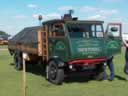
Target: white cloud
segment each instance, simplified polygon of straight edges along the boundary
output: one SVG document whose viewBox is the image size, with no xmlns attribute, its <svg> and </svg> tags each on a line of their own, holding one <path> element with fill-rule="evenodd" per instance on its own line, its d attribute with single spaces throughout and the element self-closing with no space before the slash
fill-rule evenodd
<svg viewBox="0 0 128 96">
<path fill-rule="evenodd" d="M 84 6 L 80 8 L 80 12 L 95 12 L 99 10 L 100 9 L 95 7 L 89 6 Z"/>
<path fill-rule="evenodd" d="M 32 8 L 37 8 L 38 6 L 34 4 L 28 4 L 27 7 Z"/>
<path fill-rule="evenodd" d="M 122 22 L 123 21 L 122 17 L 117 17 L 115 18 L 110 19 L 113 21 L 120 22 Z"/>
<path fill-rule="evenodd" d="M 128 26 L 128 22 L 127 22 L 122 23 Z"/>
<path fill-rule="evenodd" d="M 79 8 L 79 10 L 82 14 L 84 13 L 84 14 L 89 14 L 87 16 L 89 16 L 88 19 L 107 19 L 108 17 L 111 17 L 117 15 L 120 12 L 117 9 L 102 9 L 103 8 L 93 7 L 93 6 L 84 6 Z M 89 15 L 90 15 L 90 16 Z"/>
<path fill-rule="evenodd" d="M 8 29 L 14 29 L 14 26 L 11 26 L 9 25 L 5 27 Z"/>
<path fill-rule="evenodd" d="M 56 13 L 52 13 L 45 15 L 48 17 L 54 17 L 52 18 L 56 17 L 54 18 L 60 18 L 62 16 L 60 14 Z"/>
<path fill-rule="evenodd" d="M 119 13 L 118 10 L 114 9 L 110 10 L 102 9 L 100 9 L 98 13 L 105 15 L 105 16 L 109 16 L 114 14 L 118 14 Z"/>
<path fill-rule="evenodd" d="M 100 0 L 100 1 L 112 3 L 115 3 L 123 1 L 124 0 Z"/>
<path fill-rule="evenodd" d="M 16 15 L 18 16 L 13 16 L 14 18 L 19 19 L 26 19 L 28 17 L 24 15 Z"/>
<path fill-rule="evenodd" d="M 57 19 L 59 18 L 60 20 L 61 16 L 61 15 L 57 13 L 49 13 L 51 14 L 42 15 L 43 19 L 44 20 Z M 38 19 L 39 14 L 33 14 L 32 17 L 36 19 Z"/>
<path fill-rule="evenodd" d="M 122 28 L 123 26 L 122 31 L 123 33 L 127 33 L 128 35 L 128 30 L 127 25 L 128 27 L 128 22 L 124 21 L 123 23 L 122 21 Z"/>
<path fill-rule="evenodd" d="M 48 14 L 44 16 L 44 20 L 56 19 L 60 19 L 61 17 L 61 15 L 57 13 L 51 13 L 49 14 Z"/>
<path fill-rule="evenodd" d="M 106 19 L 106 17 L 99 14 L 96 15 L 88 17 L 89 20 L 101 20 Z"/>
<path fill-rule="evenodd" d="M 61 6 L 63 7 L 59 7 L 58 10 L 61 11 L 67 11 L 71 9 L 75 9 L 71 6 Z"/>
<path fill-rule="evenodd" d="M 11 32 L 14 32 L 15 28 L 15 26 L 10 25 L 6 24 L 8 25 L 0 25 L 0 28 L 1 30 L 6 32 L 11 35 Z"/>
<path fill-rule="evenodd" d="M 102 14 L 108 15 L 115 14 L 119 13 L 117 9 L 110 9 L 112 10 L 108 9 L 103 9 L 95 7 L 89 6 L 84 6 L 80 8 L 79 10 L 80 12 L 84 12 L 88 13 L 86 12 L 93 13 L 91 12 Z"/>
<path fill-rule="evenodd" d="M 38 16 L 40 15 L 34 14 L 32 16 L 33 18 L 38 19 Z"/>
</svg>

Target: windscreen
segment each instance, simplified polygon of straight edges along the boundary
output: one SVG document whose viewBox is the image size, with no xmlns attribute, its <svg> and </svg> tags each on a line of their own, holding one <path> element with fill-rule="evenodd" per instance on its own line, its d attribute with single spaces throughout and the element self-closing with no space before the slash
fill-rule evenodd
<svg viewBox="0 0 128 96">
<path fill-rule="evenodd" d="M 69 37 L 76 38 L 88 38 L 99 37 L 103 37 L 103 34 L 104 32 L 102 24 L 88 24 L 84 23 L 86 24 L 80 23 L 77 23 L 73 24 L 67 24 L 67 28 L 69 33 Z"/>
</svg>

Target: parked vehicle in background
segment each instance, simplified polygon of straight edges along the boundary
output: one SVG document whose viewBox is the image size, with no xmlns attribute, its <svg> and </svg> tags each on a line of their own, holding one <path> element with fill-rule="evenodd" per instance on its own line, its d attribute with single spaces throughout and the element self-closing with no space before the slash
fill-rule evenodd
<svg viewBox="0 0 128 96">
<path fill-rule="evenodd" d="M 128 42 L 128 33 L 122 33 L 122 38 L 123 40 L 127 40 Z"/>
<path fill-rule="evenodd" d="M 8 44 L 8 40 L 6 40 L 0 39 L 0 45 L 7 45 Z"/>
</svg>

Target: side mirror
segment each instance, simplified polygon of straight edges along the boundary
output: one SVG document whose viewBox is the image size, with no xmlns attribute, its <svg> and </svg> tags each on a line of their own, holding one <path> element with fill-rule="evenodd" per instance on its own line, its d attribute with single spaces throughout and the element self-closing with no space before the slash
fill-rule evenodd
<svg viewBox="0 0 128 96">
<path fill-rule="evenodd" d="M 113 32 L 117 32 L 118 30 L 118 28 L 116 27 L 111 27 L 110 31 L 111 30 Z"/>
</svg>

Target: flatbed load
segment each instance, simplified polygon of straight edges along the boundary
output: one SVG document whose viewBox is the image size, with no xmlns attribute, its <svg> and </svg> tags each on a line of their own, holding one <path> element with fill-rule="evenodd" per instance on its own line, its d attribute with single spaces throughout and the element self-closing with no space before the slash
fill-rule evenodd
<svg viewBox="0 0 128 96">
<path fill-rule="evenodd" d="M 37 54 L 38 42 L 38 31 L 40 30 L 40 26 L 36 26 L 32 27 L 29 27 L 25 28 L 11 39 L 9 41 L 9 47 L 11 47 L 11 49 L 18 49 L 18 47 L 15 46 L 18 45 L 16 46 L 20 45 L 18 46 L 22 45 L 22 47 L 26 47 L 24 48 L 19 48 L 21 50 L 25 52 L 26 52 Z M 32 48 L 34 51 L 31 51 Z M 27 48 L 29 48 L 28 51 L 27 50 Z"/>
</svg>

